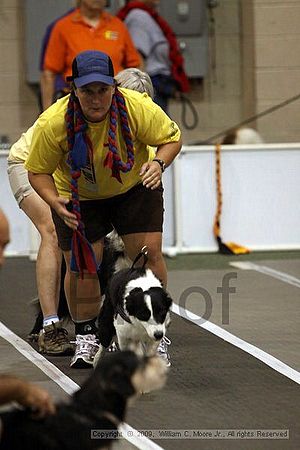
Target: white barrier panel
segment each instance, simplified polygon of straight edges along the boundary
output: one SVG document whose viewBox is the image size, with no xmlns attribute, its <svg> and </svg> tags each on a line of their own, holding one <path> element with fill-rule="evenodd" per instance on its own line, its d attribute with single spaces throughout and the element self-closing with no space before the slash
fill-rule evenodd
<svg viewBox="0 0 300 450">
<path fill-rule="evenodd" d="M 259 144 L 261 145 L 223 146 L 221 154 L 221 165 L 223 200 L 223 213 L 221 219 L 221 235 L 224 242 L 232 241 L 255 250 L 300 249 L 300 144 Z M 216 205 L 215 146 L 184 146 L 180 155 L 174 164 L 173 177 L 173 190 L 171 184 L 171 173 L 166 180 L 165 187 L 166 203 L 168 207 L 167 215 L 175 216 L 174 234 L 168 227 L 170 219 L 166 220 L 164 243 L 164 250 L 171 255 L 180 252 L 197 252 L 216 251 L 217 247 L 213 234 L 213 227 Z"/>
<path fill-rule="evenodd" d="M 224 242 L 231 241 L 247 247 L 253 250 L 300 249 L 300 144 L 263 144 L 242 146 L 223 146 L 221 157 L 223 204 L 223 212 L 221 220 L 221 235 Z M 184 146 L 180 155 L 164 174 L 165 204 L 164 251 L 171 255 L 182 252 L 201 252 L 218 251 L 213 235 L 213 225 L 216 206 L 215 152 L 214 146 Z M 6 255 L 35 255 L 38 247 L 37 235 L 26 216 L 19 209 L 11 193 L 6 172 L 7 151 L 0 152 L 0 204 L 10 220 L 11 230 L 11 242 L 7 249 Z"/>
<path fill-rule="evenodd" d="M 8 152 L 4 151 L 0 151 L 0 206 L 8 217 L 10 225 L 10 236 L 11 240 L 4 254 L 14 256 L 26 256 L 30 254 L 30 249 L 31 245 L 30 240 L 30 222 L 26 215 L 20 210 L 12 194 L 9 183 L 7 173 L 7 158 Z"/>
</svg>

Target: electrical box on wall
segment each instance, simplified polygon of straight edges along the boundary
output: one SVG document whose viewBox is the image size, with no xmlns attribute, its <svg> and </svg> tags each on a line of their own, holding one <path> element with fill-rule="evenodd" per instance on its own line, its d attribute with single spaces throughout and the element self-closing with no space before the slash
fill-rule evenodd
<svg viewBox="0 0 300 450">
<path fill-rule="evenodd" d="M 160 14 L 164 17 L 172 28 L 176 35 L 181 36 L 181 35 L 190 36 L 200 36 L 204 34 L 206 30 L 206 0 L 160 0 L 159 10 Z"/>
<path fill-rule="evenodd" d="M 159 12 L 165 18 L 175 33 L 179 42 L 180 48 L 185 61 L 185 68 L 189 77 L 194 78 L 202 78 L 207 74 L 208 68 L 208 29 L 207 6 L 207 0 L 160 0 Z"/>
<path fill-rule="evenodd" d="M 26 63 L 26 67 L 27 81 L 33 84 L 38 83 L 40 79 L 40 58 L 42 41 L 47 27 L 51 22 L 64 14 L 69 10 L 74 7 L 75 3 L 74 0 L 24 0 L 25 24 L 25 32 L 26 37 L 25 41 Z M 118 4 L 118 0 L 107 0 L 107 10 L 110 11 L 116 10 Z"/>
<path fill-rule="evenodd" d="M 177 37 L 182 54 L 184 58 L 185 64 L 185 69 L 188 77 L 193 78 L 202 78 L 206 76 L 208 69 L 208 37 L 209 36 L 205 35 L 200 37 L 186 36 L 179 36 Z"/>
</svg>

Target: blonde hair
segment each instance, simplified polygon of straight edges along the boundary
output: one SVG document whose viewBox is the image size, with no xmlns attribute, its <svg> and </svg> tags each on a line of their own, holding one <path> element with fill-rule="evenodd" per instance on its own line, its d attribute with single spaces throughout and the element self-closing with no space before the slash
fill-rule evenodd
<svg viewBox="0 0 300 450">
<path fill-rule="evenodd" d="M 147 93 L 152 99 L 154 96 L 154 91 L 152 83 L 150 76 L 146 73 L 136 68 L 127 68 L 118 73 L 115 77 L 118 86 L 125 88 L 134 90 L 141 93 Z"/>
</svg>

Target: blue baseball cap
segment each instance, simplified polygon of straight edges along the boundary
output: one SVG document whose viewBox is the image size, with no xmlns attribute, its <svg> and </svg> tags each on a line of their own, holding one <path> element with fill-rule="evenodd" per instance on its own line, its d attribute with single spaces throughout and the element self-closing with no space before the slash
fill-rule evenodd
<svg viewBox="0 0 300 450">
<path fill-rule="evenodd" d="M 101 82 L 108 85 L 115 85 L 114 75 L 114 71 L 112 62 L 109 56 L 105 53 L 99 51 L 89 50 L 79 53 L 74 59 L 72 65 L 72 76 L 67 77 L 67 81 L 73 81 L 76 88 L 78 88 L 93 82 Z"/>
</svg>

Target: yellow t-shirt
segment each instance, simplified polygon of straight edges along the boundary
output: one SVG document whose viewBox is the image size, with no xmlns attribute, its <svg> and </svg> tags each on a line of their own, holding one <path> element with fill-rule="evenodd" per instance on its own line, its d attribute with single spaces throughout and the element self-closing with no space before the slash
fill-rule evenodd
<svg viewBox="0 0 300 450">
<path fill-rule="evenodd" d="M 108 149 L 109 114 L 102 122 L 96 123 L 88 122 L 88 134 L 93 146 L 93 161 L 89 168 L 82 168 L 82 174 L 78 181 L 79 194 L 80 200 L 108 198 L 126 192 L 141 181 L 139 174 L 141 166 L 149 160 L 149 146 L 156 146 L 170 142 L 178 142 L 181 134 L 177 124 L 168 117 L 150 98 L 147 94 L 142 94 L 132 90 L 121 88 L 120 90 L 124 96 L 127 108 L 128 122 L 131 132 L 134 149 L 134 164 L 130 172 L 124 173 L 120 172 L 122 184 L 111 176 L 111 169 L 103 165 Z M 59 100 L 44 112 L 35 124 L 29 155 L 25 164 L 26 169 L 35 173 L 41 173 L 54 174 L 54 180 L 60 196 L 70 198 L 70 185 L 71 181 L 70 168 L 67 162 L 68 153 L 65 118 L 69 96 Z M 116 138 L 118 152 L 123 162 L 127 161 L 127 150 L 122 136 L 120 120 L 118 119 Z"/>
<path fill-rule="evenodd" d="M 37 121 L 26 131 L 27 132 L 22 133 L 21 137 L 11 146 L 7 160 L 11 163 L 25 163 L 29 154 L 33 134 Z M 156 152 L 156 148 L 148 145 L 149 161 L 151 161 L 155 158 Z"/>
<path fill-rule="evenodd" d="M 35 127 L 37 122 L 35 122 L 34 125 L 29 128 L 26 132 L 22 134 L 19 140 L 15 143 L 14 143 L 10 149 L 8 157 L 8 162 L 21 163 L 25 163 L 29 153 L 31 143 L 34 130 Z"/>
</svg>

